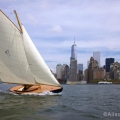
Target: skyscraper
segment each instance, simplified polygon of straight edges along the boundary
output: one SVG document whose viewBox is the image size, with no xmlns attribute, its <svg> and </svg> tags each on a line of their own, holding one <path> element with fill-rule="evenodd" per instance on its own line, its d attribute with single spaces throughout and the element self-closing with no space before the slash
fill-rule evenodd
<svg viewBox="0 0 120 120">
<path fill-rule="evenodd" d="M 71 81 L 76 81 L 77 79 L 77 46 L 75 44 L 75 40 L 74 38 L 74 43 L 71 48 L 71 53 L 70 62 L 70 66 L 69 79 Z"/>
<path fill-rule="evenodd" d="M 109 72 L 110 71 L 110 67 L 111 63 L 114 63 L 114 58 L 106 58 L 105 62 L 105 66 L 106 72 Z"/>
<path fill-rule="evenodd" d="M 83 80 L 83 64 L 77 64 L 77 81 L 79 81 Z"/>
<path fill-rule="evenodd" d="M 71 58 L 75 58 L 73 59 L 77 60 L 77 47 L 75 43 L 75 37 L 74 39 L 74 43 L 71 47 Z"/>
<path fill-rule="evenodd" d="M 98 63 L 99 68 L 100 66 L 100 52 L 99 51 L 95 51 L 94 53 L 93 51 L 93 55 L 94 61 L 95 59 Z"/>
<path fill-rule="evenodd" d="M 67 64 L 63 64 L 62 69 L 62 79 L 65 80 L 65 79 L 68 80 L 69 76 L 69 66 Z"/>
<path fill-rule="evenodd" d="M 61 64 L 57 64 L 56 69 L 57 79 L 62 79 L 62 65 Z"/>
<path fill-rule="evenodd" d="M 71 60 L 70 63 L 70 71 L 69 80 L 72 81 L 76 81 L 77 79 L 77 60 Z"/>
<path fill-rule="evenodd" d="M 77 64 L 77 74 L 79 71 L 79 69 L 82 73 L 83 75 L 83 64 Z"/>
</svg>

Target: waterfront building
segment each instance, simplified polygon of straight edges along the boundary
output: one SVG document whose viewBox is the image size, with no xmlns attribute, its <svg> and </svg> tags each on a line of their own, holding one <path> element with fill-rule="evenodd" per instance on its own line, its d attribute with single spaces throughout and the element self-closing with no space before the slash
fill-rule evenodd
<svg viewBox="0 0 120 120">
<path fill-rule="evenodd" d="M 90 59 L 90 63 L 88 68 L 91 69 L 100 67 L 98 65 L 98 63 L 96 59 L 95 61 L 93 57 L 92 57 Z"/>
<path fill-rule="evenodd" d="M 103 80 L 105 77 L 105 69 L 103 68 L 95 68 L 97 69 L 93 69 L 93 80 Z"/>
<path fill-rule="evenodd" d="M 80 70 L 82 73 L 81 73 L 83 76 L 83 64 L 77 64 L 77 72 L 78 74 Z"/>
<path fill-rule="evenodd" d="M 94 80 L 99 80 L 104 79 L 105 75 L 105 71 L 104 68 L 99 68 L 97 60 L 93 60 L 95 59 L 92 57 L 90 59 L 90 63 L 88 67 L 88 69 L 86 69 L 84 73 L 86 73 L 84 75 L 86 80 L 87 80 L 88 83 L 91 83 L 93 79 Z"/>
<path fill-rule="evenodd" d="M 84 79 L 83 72 L 84 71 L 79 70 L 77 74 L 77 81 L 82 81 Z"/>
<path fill-rule="evenodd" d="M 110 70 L 110 66 L 113 62 L 114 64 L 114 58 L 106 58 L 105 62 L 105 66 L 106 72 L 109 72 Z"/>
<path fill-rule="evenodd" d="M 110 73 L 108 72 L 106 72 L 105 76 L 105 80 L 110 80 Z"/>
<path fill-rule="evenodd" d="M 77 81 L 77 47 L 75 43 L 75 37 L 74 39 L 74 43 L 71 48 L 71 52 L 70 63 L 70 68 L 69 77 L 69 81 L 74 81 L 72 82 Z"/>
<path fill-rule="evenodd" d="M 110 72 L 109 73 L 110 79 L 119 80 L 120 80 L 120 63 L 118 62 L 114 62 L 116 63 L 112 63 L 110 66 Z"/>
<path fill-rule="evenodd" d="M 62 65 L 61 64 L 57 64 L 56 69 L 57 79 L 61 79 L 60 80 L 62 79 Z"/>
<path fill-rule="evenodd" d="M 64 84 L 62 83 L 66 83 L 69 78 L 69 66 L 66 64 L 60 65 L 62 64 L 57 64 L 56 69 L 56 79 L 57 79 L 59 83 Z"/>
<path fill-rule="evenodd" d="M 79 81 L 83 80 L 83 64 L 77 64 L 77 81 Z"/>
<path fill-rule="evenodd" d="M 88 70 L 87 68 L 84 72 L 84 78 L 87 82 L 88 80 Z"/>
<path fill-rule="evenodd" d="M 62 77 L 63 83 L 67 83 L 66 82 L 69 78 L 69 66 L 67 64 L 63 64 L 62 69 Z"/>
<path fill-rule="evenodd" d="M 93 55 L 94 61 L 95 59 L 98 63 L 99 68 L 100 66 L 100 52 L 99 51 L 95 51 L 94 53 L 93 51 Z"/>
<path fill-rule="evenodd" d="M 70 68 L 69 77 L 69 81 L 73 81 L 71 82 L 77 81 L 77 60 L 73 59 L 71 59 L 70 62 Z"/>
<path fill-rule="evenodd" d="M 92 56 L 90 59 L 89 67 L 88 65 L 88 70 L 87 75 L 88 73 L 87 77 L 88 76 L 87 82 L 90 83 L 91 81 L 92 79 L 93 81 L 93 69 L 98 68 L 98 62 L 95 60 L 94 59 Z"/>
</svg>

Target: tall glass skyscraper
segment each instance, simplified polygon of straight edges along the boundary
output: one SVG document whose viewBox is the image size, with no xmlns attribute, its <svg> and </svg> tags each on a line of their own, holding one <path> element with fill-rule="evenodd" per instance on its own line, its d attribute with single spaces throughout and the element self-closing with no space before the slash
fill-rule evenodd
<svg viewBox="0 0 120 120">
<path fill-rule="evenodd" d="M 110 71 L 110 67 L 111 63 L 114 63 L 114 58 L 106 58 L 105 65 L 106 72 L 109 72 Z"/>
<path fill-rule="evenodd" d="M 72 58 L 76 60 L 77 60 L 77 47 L 75 43 L 75 41 L 74 39 L 74 43 L 71 47 L 71 58 Z"/>
<path fill-rule="evenodd" d="M 75 39 L 74 38 L 74 43 L 71 48 L 71 53 L 70 62 L 70 66 L 69 79 L 71 81 L 76 81 L 77 79 L 77 47 L 75 43 Z"/>
<path fill-rule="evenodd" d="M 94 60 L 97 60 L 99 68 L 100 66 L 100 52 L 98 51 L 94 52 L 93 51 L 93 56 Z"/>
</svg>

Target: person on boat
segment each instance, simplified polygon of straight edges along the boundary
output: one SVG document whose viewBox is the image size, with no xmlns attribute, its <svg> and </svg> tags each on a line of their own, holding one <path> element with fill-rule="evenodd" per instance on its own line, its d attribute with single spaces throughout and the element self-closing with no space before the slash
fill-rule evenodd
<svg viewBox="0 0 120 120">
<path fill-rule="evenodd" d="M 22 91 L 24 91 L 28 90 L 31 86 L 32 85 L 24 85 L 24 87 Z"/>
</svg>

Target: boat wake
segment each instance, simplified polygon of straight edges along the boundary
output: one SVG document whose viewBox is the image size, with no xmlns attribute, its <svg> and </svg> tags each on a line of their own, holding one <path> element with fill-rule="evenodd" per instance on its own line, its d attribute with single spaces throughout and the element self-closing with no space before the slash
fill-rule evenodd
<svg viewBox="0 0 120 120">
<path fill-rule="evenodd" d="M 0 90 L 0 93 L 8 94 L 17 95 L 27 95 L 40 96 L 47 96 L 45 95 L 54 96 L 58 96 L 62 94 L 63 93 L 54 93 L 49 91 L 45 91 L 41 93 L 30 93 L 18 94 L 8 91 L 6 91 Z"/>
<path fill-rule="evenodd" d="M 61 95 L 63 93 L 54 93 L 49 91 L 45 91 L 41 93 L 25 93 L 21 95 L 29 95 L 40 96 L 51 95 L 55 96 L 53 95 Z"/>
<path fill-rule="evenodd" d="M 17 94 L 13 92 L 11 92 L 8 90 L 1 90 L 0 88 L 0 93 L 6 94 L 19 95 L 27 95 L 40 96 L 59 96 L 63 93 L 54 93 L 49 91 L 45 91 L 41 93 L 27 93 L 21 94 Z"/>
</svg>

